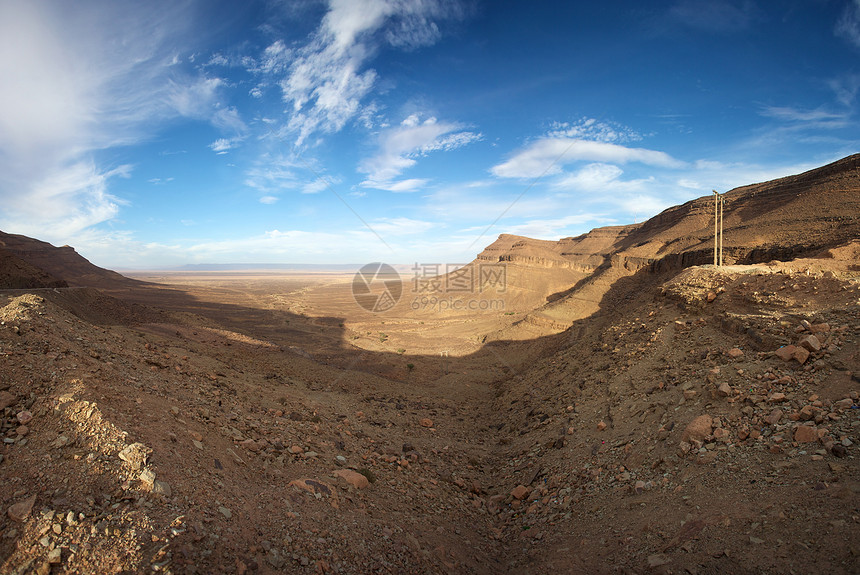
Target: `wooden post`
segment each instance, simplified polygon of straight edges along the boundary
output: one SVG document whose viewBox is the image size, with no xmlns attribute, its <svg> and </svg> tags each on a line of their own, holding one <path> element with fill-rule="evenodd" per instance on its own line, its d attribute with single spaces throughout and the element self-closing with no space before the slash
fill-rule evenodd
<svg viewBox="0 0 860 575">
<path fill-rule="evenodd" d="M 724 196 L 720 194 L 720 211 L 719 218 L 720 222 L 719 237 L 719 266 L 723 266 L 723 216 Z"/>
<path fill-rule="evenodd" d="M 714 197 L 714 266 L 717 267 L 718 265 L 718 211 L 719 195 L 717 191 L 713 189 Z"/>
</svg>

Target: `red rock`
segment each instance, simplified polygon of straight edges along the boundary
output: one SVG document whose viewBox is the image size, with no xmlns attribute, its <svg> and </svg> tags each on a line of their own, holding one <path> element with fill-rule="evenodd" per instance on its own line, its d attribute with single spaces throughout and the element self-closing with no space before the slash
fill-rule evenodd
<svg viewBox="0 0 860 575">
<path fill-rule="evenodd" d="M 306 478 L 302 479 L 297 479 L 290 482 L 289 485 L 309 492 L 313 494 L 320 494 L 330 496 L 336 494 L 334 487 L 324 482 L 313 479 Z"/>
<path fill-rule="evenodd" d="M 778 357 L 784 361 L 790 361 L 793 357 L 796 347 L 793 345 L 789 345 L 778 348 L 774 353 Z"/>
<path fill-rule="evenodd" d="M 428 428 L 432 428 L 434 424 L 432 420 L 428 418 L 422 418 L 420 421 L 420 425 L 423 427 Z"/>
<path fill-rule="evenodd" d="M 839 410 L 850 409 L 853 405 L 853 400 L 850 398 L 845 398 L 834 403 L 833 406 L 834 410 Z"/>
<path fill-rule="evenodd" d="M 690 440 L 703 441 L 711 434 L 713 419 L 708 415 L 701 415 L 694 419 L 685 429 L 682 434 L 681 440 L 687 442 L 693 442 Z"/>
<path fill-rule="evenodd" d="M 815 335 L 807 335 L 799 341 L 798 345 L 806 349 L 811 352 L 818 352 L 821 348 L 821 343 Z"/>
<path fill-rule="evenodd" d="M 518 500 L 523 500 L 530 494 L 530 490 L 527 486 L 519 485 L 511 491 L 511 495 Z"/>
<path fill-rule="evenodd" d="M 731 348 L 727 353 L 728 356 L 733 359 L 737 359 L 743 357 L 744 353 L 741 349 L 737 348 Z"/>
<path fill-rule="evenodd" d="M 765 417 L 765 422 L 771 425 L 774 425 L 779 422 L 779 421 L 783 415 L 783 411 L 778 408 L 772 411 L 769 415 Z"/>
<path fill-rule="evenodd" d="M 366 476 L 356 471 L 349 469 L 338 469 L 332 474 L 343 479 L 349 484 L 356 488 L 361 489 L 369 486 L 369 481 Z"/>
<path fill-rule="evenodd" d="M 25 436 L 30 432 L 29 427 L 25 425 L 21 425 L 16 428 L 16 432 L 18 436 Z"/>
<path fill-rule="evenodd" d="M 14 404 L 15 402 L 15 396 L 10 393 L 11 392 L 5 391 L 0 391 L 0 410 L 4 409 Z"/>
<path fill-rule="evenodd" d="M 602 420 L 597 424 L 596 428 L 598 431 L 602 431 L 607 428 L 607 424 L 603 421 Z"/>
<path fill-rule="evenodd" d="M 794 440 L 799 443 L 805 443 L 816 442 L 819 438 L 817 429 L 813 427 L 804 425 L 800 425 L 795 429 Z"/>
<path fill-rule="evenodd" d="M 814 333 L 825 333 L 829 332 L 831 328 L 828 323 L 822 323 L 818 324 L 813 324 L 808 328 Z"/>
<path fill-rule="evenodd" d="M 18 502 L 9 507 L 8 514 L 13 521 L 22 522 L 30 515 L 36 499 L 36 494 L 26 499 Z"/>
<path fill-rule="evenodd" d="M 786 398 L 785 394 L 781 392 L 775 392 L 768 398 L 768 402 L 771 403 L 776 403 L 784 401 Z"/>
<path fill-rule="evenodd" d="M 732 395 L 732 389 L 728 383 L 723 382 L 718 385 L 717 392 L 718 396 L 727 397 Z"/>
<path fill-rule="evenodd" d="M 706 297 L 708 303 L 710 303 L 714 301 L 716 299 L 717 295 L 716 293 L 712 292 L 708 292 L 707 296 Z"/>
<path fill-rule="evenodd" d="M 805 363 L 808 358 L 809 358 L 810 352 L 806 349 L 802 347 L 795 347 L 792 356 L 795 359 L 801 364 Z"/>
<path fill-rule="evenodd" d="M 30 421 L 33 417 L 31 412 L 26 410 L 19 412 L 16 416 L 20 424 L 25 424 Z"/>
<path fill-rule="evenodd" d="M 723 442 L 728 442 L 730 437 L 730 432 L 723 428 L 714 429 L 713 434 L 715 440 Z"/>
</svg>

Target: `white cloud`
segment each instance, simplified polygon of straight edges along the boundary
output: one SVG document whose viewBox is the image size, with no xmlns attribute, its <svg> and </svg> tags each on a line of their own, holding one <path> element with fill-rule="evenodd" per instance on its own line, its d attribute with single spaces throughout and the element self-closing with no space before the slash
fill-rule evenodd
<svg viewBox="0 0 860 575">
<path fill-rule="evenodd" d="M 582 213 L 565 216 L 560 218 L 526 220 L 520 224 L 509 224 L 504 226 L 503 232 L 537 239 L 554 240 L 583 233 L 595 227 L 611 224 L 615 221 L 603 215 L 595 213 Z M 473 231 L 485 231 L 477 228 Z"/>
<path fill-rule="evenodd" d="M 366 187 L 371 187 L 396 191 L 410 191 L 425 183 L 425 180 L 413 179 L 392 184 L 392 180 L 416 164 L 417 158 L 436 151 L 450 151 L 482 139 L 482 134 L 464 130 L 462 125 L 450 122 L 439 122 L 434 116 L 422 121 L 417 114 L 409 115 L 399 126 L 385 130 L 380 134 L 377 154 L 361 162 L 359 171 L 368 175 L 367 180 L 361 184 Z"/>
<path fill-rule="evenodd" d="M 552 183 L 553 187 L 560 190 L 567 190 L 579 192 L 611 192 L 640 190 L 654 179 L 622 180 L 623 170 L 616 165 L 596 163 L 587 165 L 575 172 L 562 175 Z"/>
<path fill-rule="evenodd" d="M 604 121 L 599 121 L 593 118 L 583 118 L 575 122 L 558 122 L 553 125 L 553 129 L 547 134 L 548 137 L 577 139 L 613 143 L 621 143 L 641 140 L 642 136 L 628 127 Z"/>
<path fill-rule="evenodd" d="M 259 202 L 265 204 L 270 205 L 275 203 L 280 199 L 274 196 L 263 196 L 259 198 Z"/>
<path fill-rule="evenodd" d="M 538 140 L 515 154 L 506 161 L 491 168 L 491 173 L 501 178 L 532 178 L 560 173 L 564 165 L 574 162 L 585 161 L 608 163 L 623 163 L 636 162 L 655 167 L 670 168 L 683 168 L 684 163 L 663 152 L 639 148 L 631 148 L 612 143 L 557 137 L 547 137 Z"/>
<path fill-rule="evenodd" d="M 289 50 L 280 39 L 270 45 L 253 71 L 283 76 L 278 83 L 282 90 L 283 100 L 293 108 L 287 128 L 297 135 L 297 144 L 303 143 L 311 134 L 320 131 L 329 133 L 339 131 L 349 121 L 362 114 L 362 101 L 376 83 L 377 71 L 364 67 L 375 56 L 380 40 L 377 33 L 382 30 L 386 43 L 399 48 L 411 48 L 435 42 L 440 36 L 437 24 L 433 21 L 462 15 L 456 4 L 439 0 L 330 0 L 329 9 L 309 44 L 294 51 Z"/>
<path fill-rule="evenodd" d="M 440 225 L 432 222 L 412 219 L 404 217 L 398 217 L 396 218 L 381 218 L 370 222 L 370 226 L 373 230 L 384 238 L 388 236 L 396 236 L 421 234 L 432 229 L 440 227 Z"/>
<path fill-rule="evenodd" d="M 714 32 L 730 32 L 748 29 L 759 16 L 759 10 L 753 3 L 744 1 L 716 0 L 679 0 L 670 11 L 670 16 L 688 26 Z"/>
<path fill-rule="evenodd" d="M 835 30 L 836 35 L 841 37 L 860 48 L 860 0 L 854 0 L 849 2 L 837 23 Z"/>
<path fill-rule="evenodd" d="M 105 2 L 75 3 L 32 1 L 28 2 L 0 2 L 0 124 L 0 197 L 4 203 L 5 229 L 66 242 L 69 236 L 116 217 L 122 203 L 108 192 L 108 182 L 119 173 L 114 166 L 98 166 L 93 159 L 97 151 L 115 146 L 135 144 L 150 138 L 165 121 L 183 115 L 208 121 L 234 131 L 242 126 L 233 109 L 218 106 L 216 95 L 221 82 L 216 79 L 185 77 L 177 56 L 191 35 L 187 33 L 194 20 L 188 3 L 156 2 L 142 4 Z"/>
<path fill-rule="evenodd" d="M 846 123 L 847 119 L 846 115 L 842 113 L 831 112 L 821 108 L 806 110 L 785 106 L 770 106 L 762 109 L 761 115 L 789 122 L 812 124 L 818 127 L 825 127 L 829 126 L 835 128 L 843 127 Z"/>
</svg>

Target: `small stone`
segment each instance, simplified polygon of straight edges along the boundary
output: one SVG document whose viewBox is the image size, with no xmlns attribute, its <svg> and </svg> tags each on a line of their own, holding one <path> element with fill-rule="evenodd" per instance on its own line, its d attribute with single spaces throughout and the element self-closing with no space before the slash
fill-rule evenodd
<svg viewBox="0 0 860 575">
<path fill-rule="evenodd" d="M 728 356 L 733 359 L 738 359 L 744 356 L 744 352 L 740 349 L 736 347 L 729 350 L 727 353 Z"/>
<path fill-rule="evenodd" d="M 422 418 L 420 421 L 420 425 L 423 427 L 428 428 L 432 428 L 434 424 L 432 420 L 428 418 Z"/>
<path fill-rule="evenodd" d="M 341 455 L 337 455 L 335 458 L 336 462 L 341 465 L 346 465 L 347 461 L 346 457 L 345 457 Z"/>
<path fill-rule="evenodd" d="M 366 476 L 356 471 L 349 469 L 338 469 L 332 474 L 343 479 L 349 484 L 358 489 L 362 489 L 369 486 L 369 482 Z"/>
<path fill-rule="evenodd" d="M 783 415 L 783 411 L 778 408 L 772 411 L 769 415 L 765 417 L 765 422 L 771 425 L 775 425 L 779 422 Z"/>
<path fill-rule="evenodd" d="M 219 506 L 218 511 L 229 521 L 232 517 L 232 512 L 227 508 L 223 506 Z"/>
<path fill-rule="evenodd" d="M 0 391 L 0 410 L 4 409 L 14 404 L 15 402 L 15 396 L 7 391 Z"/>
<path fill-rule="evenodd" d="M 192 443 L 196 449 L 203 450 L 204 448 L 203 443 L 195 439 L 192 439 Z"/>
<path fill-rule="evenodd" d="M 165 481 L 160 480 L 156 480 L 153 484 L 152 489 L 152 494 L 159 494 L 165 497 L 171 497 L 172 491 L 170 485 Z"/>
<path fill-rule="evenodd" d="M 640 494 L 646 489 L 646 485 L 645 481 L 641 480 L 637 480 L 634 486 L 634 489 L 635 493 Z"/>
<path fill-rule="evenodd" d="M 16 417 L 20 424 L 25 424 L 30 421 L 33 417 L 31 412 L 25 410 L 18 413 Z"/>
<path fill-rule="evenodd" d="M 806 443 L 815 442 L 819 440 L 817 429 L 813 427 L 804 425 L 801 425 L 796 427 L 794 435 L 794 440 L 799 443 Z"/>
<path fill-rule="evenodd" d="M 511 491 L 511 495 L 518 500 L 522 500 L 526 498 L 530 492 L 529 488 L 523 485 L 519 485 Z"/>
<path fill-rule="evenodd" d="M 779 348 L 773 353 L 778 357 L 784 361 L 790 361 L 793 357 L 793 355 L 796 349 L 795 345 L 789 345 Z"/>
<path fill-rule="evenodd" d="M 799 341 L 798 345 L 806 349 L 811 352 L 818 352 L 821 348 L 821 343 L 815 335 L 807 335 Z"/>
<path fill-rule="evenodd" d="M 145 468 L 141 473 L 139 477 L 140 481 L 151 490 L 156 478 L 156 474 L 151 470 L 149 468 Z"/>
<path fill-rule="evenodd" d="M 717 295 L 716 293 L 712 292 L 708 292 L 706 298 L 706 299 L 708 303 L 712 303 L 716 299 Z"/>
<path fill-rule="evenodd" d="M 681 441 L 687 442 L 698 441 L 704 441 L 711 433 L 713 421 L 710 415 L 702 415 L 695 418 L 685 429 L 682 434 Z"/>
<path fill-rule="evenodd" d="M 13 521 L 22 522 L 29 516 L 31 512 L 36 499 L 36 494 L 26 499 L 18 502 L 9 507 L 8 514 Z"/>
<path fill-rule="evenodd" d="M 649 568 L 654 568 L 663 566 L 669 564 L 672 560 L 665 554 L 662 553 L 653 554 L 648 556 L 647 560 Z"/>
<path fill-rule="evenodd" d="M 133 443 L 122 450 L 119 454 L 120 459 L 129 463 L 134 470 L 141 469 L 145 464 L 149 455 L 153 450 L 141 443 Z"/>
<path fill-rule="evenodd" d="M 834 410 L 840 410 L 850 409 L 853 405 L 853 399 L 849 398 L 845 398 L 834 403 L 833 406 Z"/>
<path fill-rule="evenodd" d="M 828 323 L 821 323 L 815 324 L 809 326 L 810 331 L 814 334 L 821 333 L 825 333 L 829 332 L 831 328 Z"/>
<path fill-rule="evenodd" d="M 697 394 L 697 391 L 692 389 L 688 389 L 683 391 L 683 395 L 686 400 L 690 400 L 694 398 Z"/>
<path fill-rule="evenodd" d="M 57 564 L 61 563 L 62 559 L 61 555 L 62 551 L 61 547 L 56 547 L 48 552 L 47 559 L 49 564 Z"/>
<path fill-rule="evenodd" d="M 800 347 L 795 347 L 792 357 L 797 360 L 800 364 L 804 364 L 809 357 L 810 353 L 806 348 Z"/>
<path fill-rule="evenodd" d="M 296 445 L 292 445 L 289 449 L 290 453 L 291 453 L 295 455 L 301 454 L 305 451 L 304 450 L 301 446 Z"/>
<path fill-rule="evenodd" d="M 604 421 L 601 420 L 597 425 L 596 428 L 598 431 L 602 431 L 606 429 L 607 425 Z"/>
<path fill-rule="evenodd" d="M 836 457 L 840 458 L 844 458 L 847 454 L 847 448 L 841 444 L 837 443 L 831 447 L 831 453 Z"/>
<path fill-rule="evenodd" d="M 22 437 L 28 435 L 29 431 L 30 431 L 29 427 L 25 425 L 21 425 L 16 428 L 16 432 L 18 436 Z"/>
<path fill-rule="evenodd" d="M 732 389 L 730 385 L 726 382 L 721 382 L 718 387 L 717 390 L 718 395 L 722 397 L 727 397 L 732 395 Z"/>
<path fill-rule="evenodd" d="M 70 438 L 65 435 L 60 435 L 51 443 L 50 447 L 56 449 L 62 448 L 70 443 Z"/>
<path fill-rule="evenodd" d="M 768 398 L 768 402 L 771 403 L 776 403 L 780 402 L 785 401 L 786 397 L 785 393 L 779 392 L 775 392 L 769 397 Z"/>
</svg>

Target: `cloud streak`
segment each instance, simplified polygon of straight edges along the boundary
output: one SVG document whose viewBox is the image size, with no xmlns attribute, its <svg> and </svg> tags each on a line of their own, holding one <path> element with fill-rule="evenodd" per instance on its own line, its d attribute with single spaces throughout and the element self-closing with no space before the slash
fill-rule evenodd
<svg viewBox="0 0 860 575">
<path fill-rule="evenodd" d="M 417 158 L 438 151 L 450 151 L 483 139 L 481 134 L 466 130 L 460 124 L 449 122 L 439 122 L 434 116 L 422 121 L 416 113 L 406 118 L 399 126 L 387 130 L 380 134 L 377 154 L 363 161 L 359 167 L 360 172 L 367 174 L 367 179 L 360 185 L 394 191 L 413 191 L 427 182 L 422 179 L 412 179 L 396 182 L 392 181 L 417 163 Z"/>
<path fill-rule="evenodd" d="M 503 178 L 535 178 L 546 174 L 550 175 L 560 173 L 565 165 L 581 161 L 621 164 L 636 162 L 655 167 L 668 168 L 682 168 L 684 163 L 663 152 L 641 148 L 632 148 L 613 143 L 557 137 L 546 137 L 538 140 L 512 156 L 506 161 L 491 168 L 491 174 Z"/>
<path fill-rule="evenodd" d="M 150 4 L 137 6 L 110 2 L 52 3 L 36 0 L 29 2 L 0 2 L 0 134 L 0 192 L 4 205 L 4 229 L 37 229 L 41 238 L 63 240 L 87 228 L 115 218 L 122 202 L 107 192 L 108 181 L 132 167 L 99 166 L 93 159 L 99 150 L 138 143 L 150 137 L 165 120 L 182 116 L 205 120 L 220 128 L 241 132 L 244 125 L 235 110 L 218 106 L 215 96 L 222 85 L 219 79 L 188 76 L 176 68 L 176 52 L 192 19 L 186 4 L 165 2 L 155 8 Z"/>
<path fill-rule="evenodd" d="M 300 145 L 316 132 L 330 133 L 339 131 L 351 120 L 362 113 L 362 102 L 376 84 L 378 73 L 367 65 L 375 56 L 380 45 L 384 44 L 403 49 L 412 49 L 437 42 L 441 34 L 435 20 L 462 16 L 462 12 L 454 3 L 435 0 L 331 0 L 328 11 L 308 44 L 294 51 L 288 49 L 280 39 L 269 46 L 254 70 L 265 73 L 287 73 L 278 81 L 284 102 L 293 109 L 286 129 L 296 136 L 296 144 Z"/>
</svg>

